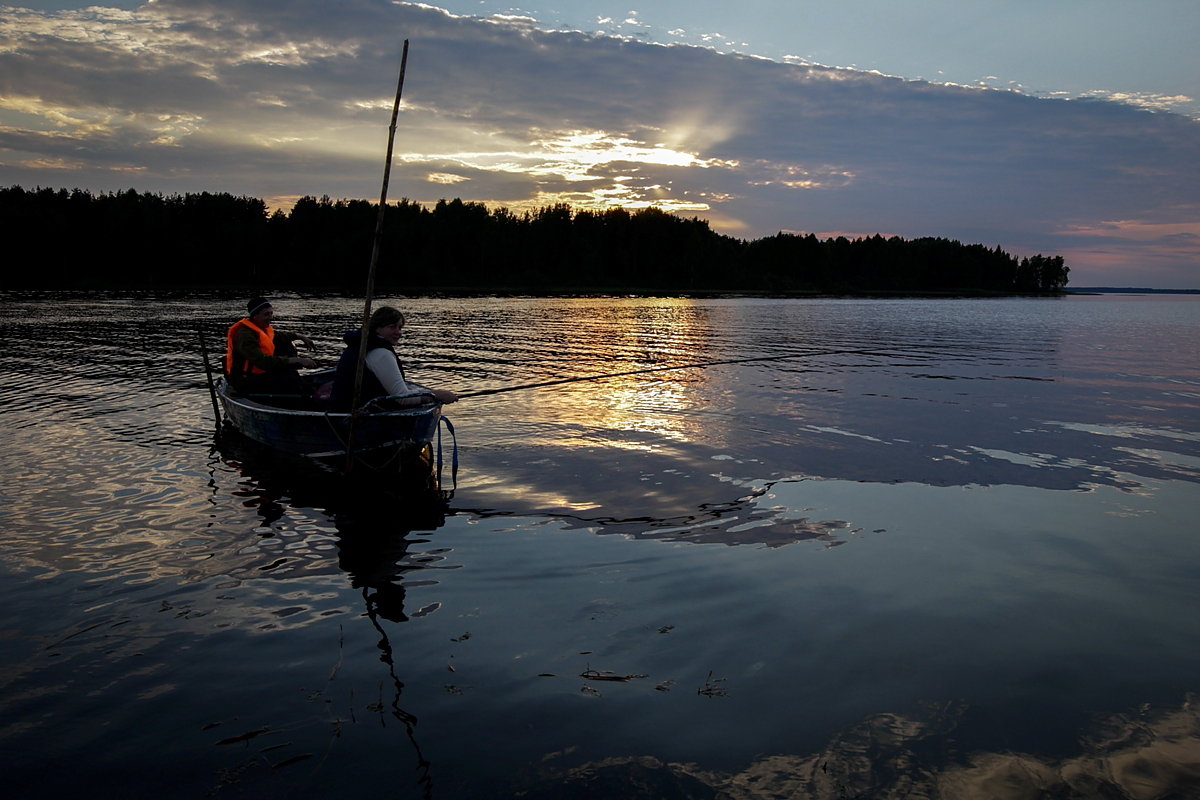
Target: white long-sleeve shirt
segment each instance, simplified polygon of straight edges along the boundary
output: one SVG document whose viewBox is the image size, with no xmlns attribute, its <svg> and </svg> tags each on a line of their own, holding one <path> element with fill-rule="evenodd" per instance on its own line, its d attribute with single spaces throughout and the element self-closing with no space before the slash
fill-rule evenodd
<svg viewBox="0 0 1200 800">
<path fill-rule="evenodd" d="M 365 359 L 365 366 L 369 368 L 382 385 L 386 395 L 406 395 L 416 391 L 404 379 L 395 356 L 391 351 L 383 347 L 378 347 L 370 350 Z"/>
</svg>

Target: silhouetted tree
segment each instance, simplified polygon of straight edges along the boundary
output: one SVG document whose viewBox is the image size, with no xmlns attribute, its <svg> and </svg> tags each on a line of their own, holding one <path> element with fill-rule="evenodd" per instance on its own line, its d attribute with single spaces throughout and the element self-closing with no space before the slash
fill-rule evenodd
<svg viewBox="0 0 1200 800">
<path fill-rule="evenodd" d="M 521 214 L 457 199 L 439 201 L 432 210 L 405 199 L 386 207 L 376 285 L 407 291 L 581 291 L 929 292 L 934 291 L 1057 292 L 1067 285 L 1069 270 L 1061 256 L 1036 255 L 1018 260 L 1001 249 L 931 237 L 908 240 L 877 235 L 852 240 L 783 233 L 748 242 L 713 232 L 705 220 L 681 218 L 657 208 L 576 211 L 562 203 Z M 80 286 L 299 286 L 354 291 L 361 288 L 371 255 L 379 206 L 368 201 L 301 197 L 289 212 L 268 213 L 262 200 L 209 192 L 166 196 L 129 189 L 108 194 L 14 186 L 0 189 L 0 213 L 14 265 L 3 278 L 7 287 Z"/>
</svg>

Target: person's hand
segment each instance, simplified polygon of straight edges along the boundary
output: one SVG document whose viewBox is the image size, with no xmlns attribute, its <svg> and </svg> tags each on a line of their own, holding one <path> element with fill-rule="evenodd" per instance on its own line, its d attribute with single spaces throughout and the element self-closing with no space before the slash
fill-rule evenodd
<svg viewBox="0 0 1200 800">
<path fill-rule="evenodd" d="M 309 350 L 315 352 L 315 346 L 314 342 L 312 338 L 307 336 L 301 336 L 301 340 Z"/>
<path fill-rule="evenodd" d="M 447 404 L 455 402 L 459 399 L 456 393 L 450 390 L 440 389 L 431 390 L 431 394 L 441 403 Z"/>
<path fill-rule="evenodd" d="M 311 369 L 317 367 L 317 363 L 313 359 L 306 357 L 296 357 L 293 362 L 299 366 Z"/>
</svg>

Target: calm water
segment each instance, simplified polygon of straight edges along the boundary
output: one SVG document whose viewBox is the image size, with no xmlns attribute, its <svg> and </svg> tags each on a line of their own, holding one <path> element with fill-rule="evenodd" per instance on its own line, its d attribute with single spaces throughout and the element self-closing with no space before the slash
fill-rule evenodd
<svg viewBox="0 0 1200 800">
<path fill-rule="evenodd" d="M 0 750 L 7 782 L 20 796 L 88 794 L 159 797 L 256 796 L 512 797 L 665 795 L 684 786 L 694 796 L 878 796 L 905 781 L 951 796 L 1007 796 L 981 775 L 1065 775 L 1066 765 L 1124 754 L 1135 729 L 1145 759 L 1170 742 L 1166 782 L 1194 791 L 1200 743 L 1188 693 L 1200 690 L 1198 484 L 1200 480 L 1200 299 L 1189 297 L 1075 297 L 1053 300 L 385 299 L 410 312 L 403 345 L 411 378 L 463 392 L 714 361 L 720 363 L 468 398 L 446 410 L 457 428 L 460 469 L 449 511 L 388 506 L 230 441 L 217 442 L 196 332 L 203 328 L 214 350 L 242 297 L 6 294 L 0 310 L 0 406 L 5 432 L 0 538 Z M 327 365 L 362 312 L 358 299 L 279 295 L 278 324 L 314 335 Z"/>
</svg>

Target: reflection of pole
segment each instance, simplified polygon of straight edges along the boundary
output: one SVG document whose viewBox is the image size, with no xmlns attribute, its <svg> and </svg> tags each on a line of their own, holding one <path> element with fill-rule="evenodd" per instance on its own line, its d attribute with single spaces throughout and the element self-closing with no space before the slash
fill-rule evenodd
<svg viewBox="0 0 1200 800">
<path fill-rule="evenodd" d="M 395 689 L 391 705 L 391 714 L 405 726 L 407 736 L 415 751 L 418 763 L 417 768 L 419 775 L 418 782 L 422 788 L 422 797 L 428 799 L 433 797 L 432 787 L 431 763 L 425 758 L 415 737 L 415 726 L 418 718 L 399 706 L 399 699 L 405 685 L 396 674 L 393 653 L 387 633 L 378 620 L 376 607 L 369 596 L 369 587 L 363 587 L 363 596 L 367 611 L 367 617 L 380 635 L 380 640 L 377 646 L 381 652 L 380 660 L 386 664 Z"/>
<path fill-rule="evenodd" d="M 409 45 L 407 38 L 403 44 L 402 56 L 396 93 L 391 118 L 383 178 L 371 256 L 368 273 L 360 343 L 355 375 L 347 440 L 347 472 L 353 467 L 354 428 L 359 406 L 365 358 L 367 350 L 374 281 L 381 244 L 397 120 L 404 82 Z"/>
</svg>

